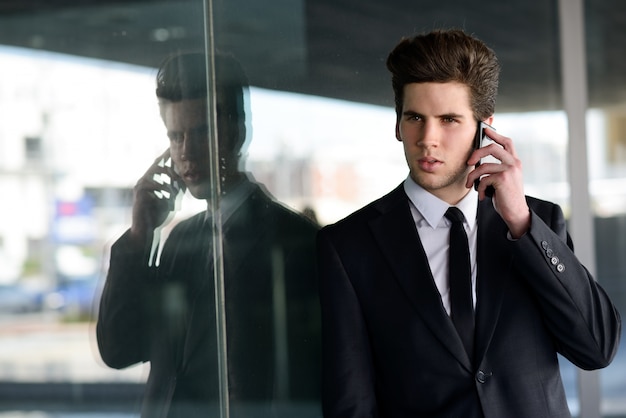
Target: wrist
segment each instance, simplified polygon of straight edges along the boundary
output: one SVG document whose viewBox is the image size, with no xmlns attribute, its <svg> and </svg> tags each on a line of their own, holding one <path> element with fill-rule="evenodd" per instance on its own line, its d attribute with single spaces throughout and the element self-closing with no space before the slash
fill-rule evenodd
<svg viewBox="0 0 626 418">
<path fill-rule="evenodd" d="M 524 216 L 518 219 L 508 222 L 507 223 L 511 237 L 514 239 L 518 239 L 520 238 L 529 231 L 531 224 L 531 217 L 530 212 L 531 211 L 527 210 Z"/>
</svg>

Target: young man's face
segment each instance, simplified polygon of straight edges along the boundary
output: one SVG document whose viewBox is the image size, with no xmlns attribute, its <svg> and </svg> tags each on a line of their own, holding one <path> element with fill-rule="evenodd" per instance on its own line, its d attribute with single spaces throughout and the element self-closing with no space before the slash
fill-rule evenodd
<svg viewBox="0 0 626 418">
<path fill-rule="evenodd" d="M 188 99 L 177 102 L 161 101 L 160 106 L 161 117 L 164 122 L 170 142 L 170 154 L 175 168 L 192 195 L 198 199 L 211 199 L 210 170 L 209 133 L 208 110 L 207 99 Z M 239 171 L 239 149 L 237 142 L 243 128 L 239 126 L 239 120 L 229 112 L 231 108 L 222 96 L 217 99 L 218 153 L 215 164 L 219 164 L 219 170 L 222 192 L 227 191 Z"/>
<path fill-rule="evenodd" d="M 455 204 L 465 196 L 468 190 L 465 186 L 468 173 L 473 168 L 467 165 L 467 161 L 473 150 L 473 141 L 477 126 L 470 104 L 470 91 L 466 85 L 455 82 L 440 83 L 429 82 L 407 84 L 404 88 L 404 96 L 402 112 L 396 126 L 396 138 L 403 142 L 405 155 L 410 171 L 411 178 L 424 189 L 450 204 Z"/>
<path fill-rule="evenodd" d="M 170 154 L 175 168 L 192 195 L 199 199 L 206 199 L 210 197 L 210 173 L 208 139 L 207 104 L 206 99 L 196 99 L 177 102 L 162 102 L 161 107 L 161 115 L 165 125 L 170 142 Z"/>
</svg>

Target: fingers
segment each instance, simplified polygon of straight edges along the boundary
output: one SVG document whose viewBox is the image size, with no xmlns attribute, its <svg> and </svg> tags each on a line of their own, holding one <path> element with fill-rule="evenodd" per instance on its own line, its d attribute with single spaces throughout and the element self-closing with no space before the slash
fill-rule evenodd
<svg viewBox="0 0 626 418">
<path fill-rule="evenodd" d="M 490 156 L 500 161 L 483 163 L 477 166 L 468 175 L 466 187 L 470 187 L 479 179 L 477 190 L 479 194 L 479 199 L 483 200 L 486 196 L 491 195 L 495 209 L 508 226 L 512 236 L 519 237 L 528 230 L 530 222 L 529 210 L 526 201 L 524 190 L 522 164 L 516 153 L 512 140 L 488 128 L 485 133 L 495 142 L 487 146 L 474 150 L 468 161 L 468 165 L 475 165 L 484 158 Z"/>
<path fill-rule="evenodd" d="M 485 163 L 483 162 L 472 170 L 468 175 L 466 183 L 466 187 L 470 187 L 474 184 L 479 184 L 477 190 L 479 193 L 484 192 L 487 186 L 496 186 L 497 178 L 497 174 L 505 172 L 509 167 L 508 165 L 500 162 L 491 162 Z M 468 165 L 472 165 L 473 161 L 479 162 L 482 157 L 477 159 L 472 158 L 468 161 Z M 492 144 L 496 146 L 498 145 Z"/>
<path fill-rule="evenodd" d="M 184 184 L 176 173 L 172 166 L 172 161 L 170 157 L 158 159 L 155 163 L 156 169 L 152 175 L 152 179 L 154 187 L 153 194 L 159 199 L 170 199 L 176 196 L 181 189 L 184 188 Z"/>
<path fill-rule="evenodd" d="M 133 217 L 133 225 L 138 229 L 144 232 L 152 231 L 164 223 L 171 212 L 177 210 L 180 199 L 185 189 L 184 184 L 180 178 L 175 172 L 172 166 L 172 161 L 168 150 L 156 159 L 143 176 L 139 179 L 134 188 Z"/>
<path fill-rule="evenodd" d="M 476 169 L 474 172 L 479 180 L 473 180 L 473 184 L 477 185 L 476 189 L 478 192 L 478 197 L 481 201 L 486 197 L 494 197 L 496 190 L 502 191 L 506 186 L 506 181 L 505 179 L 508 174 L 501 164 L 482 164 L 480 170 Z M 482 175 L 480 174 L 481 170 L 486 172 L 489 174 Z M 501 175 L 506 177 L 501 177 L 497 174 L 501 172 Z M 493 168 L 488 167 L 493 165 Z"/>
<path fill-rule="evenodd" d="M 151 191 L 156 198 L 160 200 L 165 200 L 174 199 L 180 192 L 185 190 L 185 185 L 178 173 L 177 173 L 170 155 L 169 147 L 163 154 L 156 158 L 152 165 L 140 180 L 143 189 L 149 192 Z"/>
<path fill-rule="evenodd" d="M 516 151 L 512 139 L 499 134 L 494 130 L 486 128 L 487 137 L 493 142 L 486 146 L 480 147 L 473 152 L 468 161 L 468 165 L 473 165 L 478 164 L 480 160 L 488 157 L 492 157 L 506 164 L 513 164 L 515 159 L 517 159 Z"/>
<path fill-rule="evenodd" d="M 487 146 L 477 149 L 473 152 L 468 160 L 468 165 L 478 165 L 469 173 L 466 186 L 470 188 L 476 180 L 481 179 L 477 189 L 481 198 L 483 198 L 487 187 L 492 186 L 496 191 L 499 189 L 506 189 L 512 191 L 516 191 L 523 190 L 522 181 L 522 166 L 521 162 L 517 156 L 512 140 L 487 128 L 487 133 L 494 142 Z"/>
</svg>

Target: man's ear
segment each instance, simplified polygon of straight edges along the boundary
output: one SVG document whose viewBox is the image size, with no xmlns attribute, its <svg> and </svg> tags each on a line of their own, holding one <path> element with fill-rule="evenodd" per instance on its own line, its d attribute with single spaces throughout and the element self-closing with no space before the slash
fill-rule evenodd
<svg viewBox="0 0 626 418">
<path fill-rule="evenodd" d="M 402 142 L 402 139 L 400 134 L 399 121 L 397 121 L 396 124 L 395 129 L 395 133 L 396 139 L 400 142 Z"/>
</svg>

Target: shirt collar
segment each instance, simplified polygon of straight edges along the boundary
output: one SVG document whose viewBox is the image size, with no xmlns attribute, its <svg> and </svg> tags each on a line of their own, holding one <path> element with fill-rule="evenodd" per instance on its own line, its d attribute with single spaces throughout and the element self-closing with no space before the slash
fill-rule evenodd
<svg viewBox="0 0 626 418">
<path fill-rule="evenodd" d="M 450 205 L 424 189 L 416 183 L 408 176 L 404 183 L 404 189 L 411 202 L 431 227 L 436 228 L 445 214 Z M 478 200 L 478 194 L 472 187 L 463 199 L 455 206 L 461 210 L 470 229 L 474 228 L 476 223 Z"/>
<path fill-rule="evenodd" d="M 234 212 L 239 208 L 248 197 L 252 194 L 254 187 L 252 182 L 243 180 L 230 191 L 221 197 L 219 201 L 219 207 L 222 225 L 226 223 Z M 205 219 L 209 219 L 211 216 L 211 211 L 208 209 L 205 215 Z"/>
</svg>

